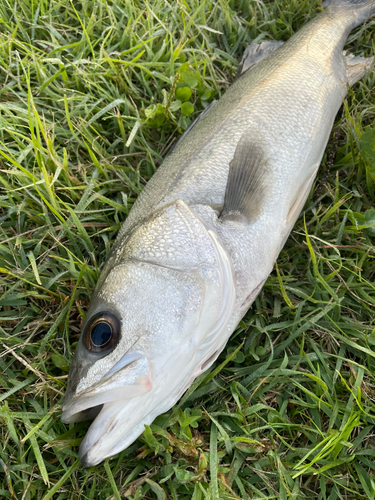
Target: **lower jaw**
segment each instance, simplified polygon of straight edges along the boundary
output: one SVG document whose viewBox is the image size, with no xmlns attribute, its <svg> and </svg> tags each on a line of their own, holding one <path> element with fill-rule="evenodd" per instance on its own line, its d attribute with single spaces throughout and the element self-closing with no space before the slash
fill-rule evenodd
<svg viewBox="0 0 375 500">
<path fill-rule="evenodd" d="M 150 425 L 154 418 L 153 416 L 150 422 L 147 418 L 128 431 L 126 442 L 123 440 L 113 443 L 113 447 L 108 447 L 104 453 L 102 449 L 99 453 L 97 447 L 101 448 L 103 444 L 106 445 L 106 441 L 104 435 L 88 449 L 85 445 L 86 439 L 83 440 L 79 449 L 79 457 L 81 462 L 84 467 L 89 467 L 97 465 L 107 458 L 111 457 L 122 451 L 132 444 L 143 432 L 145 424 Z M 123 443 L 119 446 L 120 441 Z"/>
<path fill-rule="evenodd" d="M 150 425 L 157 416 L 169 410 L 177 401 L 190 385 L 197 375 L 186 377 L 186 379 L 181 383 L 182 389 L 169 391 L 166 398 L 154 406 L 156 394 L 152 391 L 131 400 L 117 401 L 94 407 L 76 414 L 75 418 L 79 416 L 79 421 L 90 418 L 87 416 L 89 413 L 91 419 L 97 416 L 104 425 L 99 427 L 97 422 L 93 422 L 80 446 L 79 454 L 81 462 L 84 467 L 89 467 L 97 465 L 105 459 L 114 455 L 125 449 L 129 446 L 143 433 L 145 424 Z M 110 441 L 109 436 L 105 439 L 105 434 L 110 433 L 113 427 L 111 420 L 117 420 L 116 425 L 121 421 L 121 425 L 128 427 L 127 431 L 122 438 L 116 441 L 110 447 Z M 132 419 L 131 425 L 127 426 L 125 422 L 127 420 L 126 414 L 133 416 L 139 411 L 140 406 L 143 410 L 137 419 Z M 104 423 L 103 420 L 104 415 L 98 415 L 102 409 L 106 417 Z M 158 387 L 158 381 L 155 381 L 155 386 Z"/>
<path fill-rule="evenodd" d="M 94 463 L 91 459 L 90 461 L 88 456 L 89 454 L 89 452 L 87 452 L 83 455 L 82 456 L 80 452 L 79 455 L 80 461 L 82 465 L 82 466 L 86 468 L 94 466 L 100 463 L 103 460 L 99 460 L 95 462 Z"/>
<path fill-rule="evenodd" d="M 84 467 L 89 467 L 97 465 L 105 459 L 114 455 L 122 451 L 131 445 L 145 430 L 145 425 L 150 425 L 157 416 L 169 410 L 175 402 L 175 398 L 168 398 L 169 402 L 164 402 L 150 412 L 146 412 L 142 415 L 139 415 L 139 420 L 132 423 L 118 440 L 112 442 L 112 446 L 109 445 L 111 441 L 110 436 L 114 422 L 109 419 L 100 432 L 96 432 L 94 436 L 92 434 L 92 426 L 96 426 L 94 421 L 80 446 L 79 453 L 80 461 Z M 133 408 L 125 408 L 124 402 L 117 402 L 117 408 L 113 408 L 115 416 L 117 414 L 117 425 L 119 419 L 125 421 L 125 414 L 121 419 L 121 412 L 132 413 Z M 142 402 L 143 407 L 147 408 L 147 402 Z"/>
</svg>

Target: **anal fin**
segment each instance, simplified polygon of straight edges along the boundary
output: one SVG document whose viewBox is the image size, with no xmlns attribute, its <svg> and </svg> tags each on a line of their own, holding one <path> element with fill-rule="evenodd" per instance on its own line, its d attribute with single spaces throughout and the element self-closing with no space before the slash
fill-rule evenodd
<svg viewBox="0 0 375 500">
<path fill-rule="evenodd" d="M 374 57 L 366 58 L 358 56 L 354 56 L 353 53 L 345 56 L 346 69 L 347 79 L 349 86 L 352 86 L 362 78 L 368 70 L 370 70 L 374 62 Z"/>
</svg>

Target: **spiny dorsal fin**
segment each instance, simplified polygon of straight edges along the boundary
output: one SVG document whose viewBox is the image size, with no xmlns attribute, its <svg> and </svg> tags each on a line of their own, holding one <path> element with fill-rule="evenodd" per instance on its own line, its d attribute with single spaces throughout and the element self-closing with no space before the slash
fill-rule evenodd
<svg viewBox="0 0 375 500">
<path fill-rule="evenodd" d="M 245 72 L 256 65 L 280 47 L 285 42 L 279 41 L 266 41 L 259 44 L 251 44 L 247 46 L 244 53 L 241 61 L 238 68 L 237 74 L 237 78 Z"/>
<path fill-rule="evenodd" d="M 233 158 L 230 165 L 223 210 L 221 216 L 222 219 L 245 219 L 248 223 L 259 215 L 269 179 L 268 159 L 264 149 L 260 143 L 255 141 L 253 136 L 250 132 L 246 132 L 241 138 L 238 144 Z"/>
</svg>

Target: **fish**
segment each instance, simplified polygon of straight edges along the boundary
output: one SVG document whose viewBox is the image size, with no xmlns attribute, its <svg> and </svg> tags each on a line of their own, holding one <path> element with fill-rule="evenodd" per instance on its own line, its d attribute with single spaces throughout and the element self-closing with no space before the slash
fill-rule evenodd
<svg viewBox="0 0 375 500">
<path fill-rule="evenodd" d="M 372 66 L 373 58 L 356 57 L 343 51 L 349 32 L 375 14 L 375 2 L 367 0 L 327 0 L 321 11 L 285 43 L 272 41 L 249 45 L 240 64 L 238 77 L 221 98 L 206 109 L 185 133 L 141 192 L 119 233 L 97 283 L 70 369 L 62 416 L 62 422 L 73 423 L 89 419 L 94 419 L 80 446 L 79 455 L 83 466 L 93 466 L 125 449 L 135 441 L 157 416 L 169 410 L 198 376 L 214 363 L 240 321 L 262 288 L 302 209 L 312 187 L 337 113 L 348 91 Z"/>
</svg>

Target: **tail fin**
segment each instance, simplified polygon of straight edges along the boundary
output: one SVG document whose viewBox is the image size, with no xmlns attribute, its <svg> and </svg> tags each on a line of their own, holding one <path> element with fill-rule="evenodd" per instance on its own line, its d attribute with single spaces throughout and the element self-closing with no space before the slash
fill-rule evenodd
<svg viewBox="0 0 375 500">
<path fill-rule="evenodd" d="M 354 26 L 357 26 L 361 24 L 367 19 L 375 15 L 375 0 L 325 0 L 322 6 L 333 13 L 346 15 L 353 18 Z"/>
</svg>

